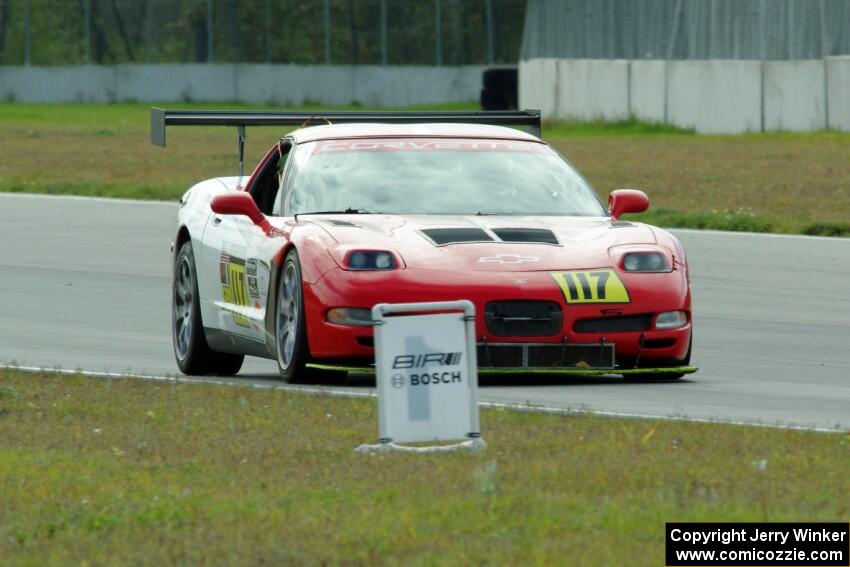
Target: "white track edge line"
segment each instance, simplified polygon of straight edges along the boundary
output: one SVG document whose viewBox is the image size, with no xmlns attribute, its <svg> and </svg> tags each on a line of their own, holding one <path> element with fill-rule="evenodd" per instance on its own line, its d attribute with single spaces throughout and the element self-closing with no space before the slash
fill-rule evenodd
<svg viewBox="0 0 850 567">
<path fill-rule="evenodd" d="M 0 196 L 4 198 L 9 197 L 13 198 L 34 199 L 68 200 L 73 201 L 91 201 L 99 203 L 109 203 L 122 204 L 143 205 L 166 206 L 172 207 L 176 210 L 179 205 L 178 201 L 130 199 L 131 198 L 118 198 L 76 195 L 56 194 L 47 194 L 20 192 L 0 192 Z"/>
<path fill-rule="evenodd" d="M 360 392 L 329 387 L 288 385 L 271 383 L 267 384 L 241 381 L 237 378 L 224 379 L 201 377 L 197 378 L 186 376 L 167 376 L 118 372 L 77 370 L 57 368 L 8 364 L 0 364 L 0 370 L 15 370 L 28 373 L 58 373 L 64 375 L 78 375 L 96 378 L 119 379 L 136 379 L 149 381 L 241 387 L 265 390 L 277 390 L 336 397 L 359 398 L 377 398 L 377 392 Z M 603 417 L 717 424 L 824 433 L 846 433 L 847 429 L 794 425 L 790 424 L 754 422 L 669 415 L 647 414 L 586 409 L 568 408 L 531 404 L 479 401 L 478 406 L 489 409 L 498 409 L 534 413 L 570 415 L 591 415 Z"/>
<path fill-rule="evenodd" d="M 669 227 L 663 229 L 674 233 L 699 234 L 704 234 L 726 236 L 740 236 L 757 237 L 787 239 L 795 239 L 839 242 L 850 243 L 850 238 L 835 236 L 822 236 L 795 234 L 739 231 L 726 231 L 710 229 L 674 228 Z"/>
</svg>

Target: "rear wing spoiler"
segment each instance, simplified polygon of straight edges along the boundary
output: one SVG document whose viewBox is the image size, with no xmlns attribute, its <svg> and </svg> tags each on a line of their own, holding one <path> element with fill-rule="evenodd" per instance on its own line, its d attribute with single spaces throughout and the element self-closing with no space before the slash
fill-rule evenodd
<svg viewBox="0 0 850 567">
<path fill-rule="evenodd" d="M 168 110 L 151 107 L 151 144 L 166 147 L 166 127 L 171 126 L 232 126 L 238 128 L 239 176 L 243 176 L 245 128 L 249 126 L 303 126 L 315 121 L 330 123 L 375 123 L 398 124 L 433 123 L 466 123 L 522 127 L 537 137 L 541 137 L 541 119 L 539 110 L 458 112 L 454 111 L 431 111 L 427 112 L 407 111 L 340 111 L 304 112 L 185 110 Z"/>
</svg>

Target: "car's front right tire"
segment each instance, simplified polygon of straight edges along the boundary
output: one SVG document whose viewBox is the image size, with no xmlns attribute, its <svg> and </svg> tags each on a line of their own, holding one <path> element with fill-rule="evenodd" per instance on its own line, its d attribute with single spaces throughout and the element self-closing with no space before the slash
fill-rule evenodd
<svg viewBox="0 0 850 567">
<path fill-rule="evenodd" d="M 244 355 L 217 352 L 212 350 L 207 343 L 204 333 L 200 310 L 200 297 L 198 291 L 197 274 L 191 241 L 186 241 L 180 248 L 175 259 L 172 290 L 172 339 L 176 362 L 182 372 L 189 375 L 235 375 L 243 365 Z"/>
</svg>

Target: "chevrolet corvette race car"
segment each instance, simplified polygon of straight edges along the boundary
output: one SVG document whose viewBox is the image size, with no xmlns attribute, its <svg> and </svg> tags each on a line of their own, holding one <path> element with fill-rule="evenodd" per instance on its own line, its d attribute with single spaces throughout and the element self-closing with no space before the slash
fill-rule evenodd
<svg viewBox="0 0 850 567">
<path fill-rule="evenodd" d="M 692 346 L 691 296 L 685 250 L 675 237 L 662 229 L 620 219 L 621 214 L 643 212 L 650 202 L 643 192 L 626 189 L 612 192 L 606 208 L 584 178 L 539 136 L 540 118 L 536 111 L 456 113 L 327 113 L 317 117 L 301 113 L 151 110 L 152 142 L 164 146 L 167 125 L 226 125 L 238 128 L 239 175 L 206 180 L 191 187 L 181 198 L 173 250 L 172 337 L 177 366 L 187 374 L 236 374 L 246 355 L 276 359 L 283 381 L 309 380 L 312 369 L 367 369 L 375 362 L 371 310 L 374 304 L 469 300 L 475 305 L 479 368 L 483 372 L 554 372 L 676 378 L 695 369 L 689 366 Z M 302 125 L 272 146 L 247 179 L 241 177 L 247 125 Z"/>
</svg>

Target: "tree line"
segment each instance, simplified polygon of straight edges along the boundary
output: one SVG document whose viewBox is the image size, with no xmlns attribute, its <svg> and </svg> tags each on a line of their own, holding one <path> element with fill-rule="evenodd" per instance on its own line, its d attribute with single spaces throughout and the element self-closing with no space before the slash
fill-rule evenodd
<svg viewBox="0 0 850 567">
<path fill-rule="evenodd" d="M 333 64 L 450 65 L 498 63 L 515 63 L 519 56 L 526 0 L 0 0 L 0 64 L 64 65 L 86 64 L 223 62 Z"/>
</svg>

